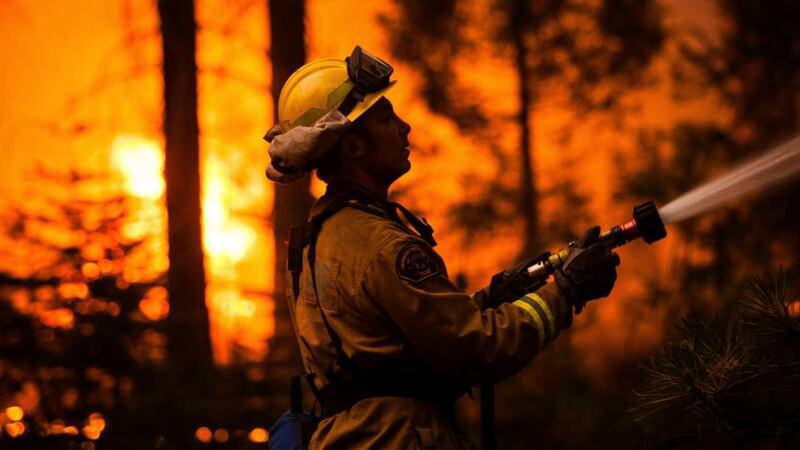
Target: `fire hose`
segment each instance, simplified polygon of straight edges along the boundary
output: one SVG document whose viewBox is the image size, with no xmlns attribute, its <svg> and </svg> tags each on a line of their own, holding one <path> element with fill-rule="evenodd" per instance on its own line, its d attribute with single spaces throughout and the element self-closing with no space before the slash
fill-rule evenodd
<svg viewBox="0 0 800 450">
<path fill-rule="evenodd" d="M 632 219 L 614 227 L 600 234 L 598 244 L 609 244 L 615 248 L 641 238 L 649 245 L 664 238 L 667 234 L 664 223 L 655 205 L 651 200 L 633 208 Z M 494 384 L 484 384 L 480 389 L 482 442 L 484 450 L 496 450 L 496 444 Z M 546 284 L 548 277 L 561 267 L 575 244 L 571 243 L 567 248 L 560 249 L 554 253 L 547 252 L 542 255 L 527 270 L 532 282 L 533 291 Z"/>
</svg>

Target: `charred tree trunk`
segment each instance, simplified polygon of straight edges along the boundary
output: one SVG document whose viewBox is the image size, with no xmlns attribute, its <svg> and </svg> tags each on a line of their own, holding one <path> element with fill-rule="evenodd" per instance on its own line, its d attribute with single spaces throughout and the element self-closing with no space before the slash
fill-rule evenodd
<svg viewBox="0 0 800 450">
<path fill-rule="evenodd" d="M 163 40 L 164 112 L 166 201 L 167 200 L 169 259 L 168 280 L 170 311 L 167 321 L 168 336 L 167 351 L 170 362 L 180 373 L 195 374 L 199 380 L 213 368 L 208 313 L 205 302 L 205 278 L 202 249 L 197 101 L 197 72 L 195 56 L 195 20 L 192 0 L 159 0 L 158 4 Z"/>
<path fill-rule="evenodd" d="M 527 62 L 528 51 L 523 30 L 524 19 L 527 15 L 525 1 L 515 1 L 511 21 L 511 38 L 514 56 L 514 66 L 519 85 L 518 92 L 519 110 L 517 116 L 517 121 L 520 132 L 519 141 L 520 163 L 519 198 L 519 213 L 524 219 L 524 237 L 521 257 L 530 257 L 537 249 L 537 233 L 538 197 L 534 179 L 535 161 L 533 155 L 533 147 L 530 121 L 531 117 L 531 104 L 532 98 L 530 84 L 530 77 Z"/>
<path fill-rule="evenodd" d="M 274 275 L 274 309 L 275 333 L 269 344 L 268 363 L 269 377 L 274 385 L 287 387 L 280 392 L 288 392 L 288 381 L 290 377 L 300 372 L 301 368 L 296 341 L 288 309 L 285 280 L 287 255 L 287 243 L 291 226 L 302 224 L 306 219 L 313 200 L 309 192 L 310 184 L 310 176 L 289 185 L 274 185 L 273 217 L 275 258 Z M 280 91 L 288 77 L 306 62 L 305 33 L 305 0 L 269 0 L 268 4 L 270 37 L 270 57 L 272 69 L 271 89 L 275 122 L 278 120 L 278 104 Z"/>
</svg>

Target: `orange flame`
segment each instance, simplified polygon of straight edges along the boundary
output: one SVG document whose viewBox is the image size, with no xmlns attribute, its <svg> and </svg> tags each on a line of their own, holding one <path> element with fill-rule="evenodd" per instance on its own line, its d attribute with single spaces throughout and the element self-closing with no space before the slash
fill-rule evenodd
<svg viewBox="0 0 800 450">
<path fill-rule="evenodd" d="M 212 434 L 211 430 L 207 427 L 199 427 L 195 433 L 195 438 L 199 441 L 203 443 L 210 443 L 212 439 Z"/>
<path fill-rule="evenodd" d="M 245 186 L 244 192 L 233 184 L 230 169 L 240 167 L 243 161 L 224 161 L 215 155 L 212 148 L 204 158 L 202 174 L 203 245 L 206 258 L 208 284 L 206 297 L 210 315 L 211 333 L 216 360 L 224 363 L 230 360 L 230 351 L 234 344 L 240 345 L 259 357 L 266 351 L 264 342 L 269 337 L 271 329 L 264 299 L 242 293 L 242 278 L 247 267 L 243 267 L 261 245 L 258 241 L 260 236 L 252 225 L 238 217 L 234 208 L 246 208 L 263 196 L 262 185 Z M 129 195 L 140 200 L 142 210 L 132 215 L 124 230 L 125 238 L 140 238 L 152 232 L 154 223 L 163 228 L 166 214 L 162 199 L 165 191 L 163 149 L 157 142 L 132 135 L 123 135 L 116 138 L 112 145 L 111 160 L 113 167 L 122 175 L 124 191 Z M 163 319 L 169 311 L 165 291 L 153 288 L 139 304 L 140 311 L 151 320 Z M 149 259 L 133 265 L 126 264 L 124 276 L 127 283 L 144 280 L 160 267 L 166 268 L 167 262 Z M 148 258 L 158 255 L 164 260 L 166 245 L 162 232 L 151 246 Z M 98 261 L 97 265 L 86 266 L 84 271 L 93 276 L 104 269 L 103 261 Z M 267 272 L 256 274 L 263 281 Z"/>
<path fill-rule="evenodd" d="M 260 427 L 258 427 L 251 430 L 248 436 L 251 442 L 258 443 L 262 443 L 267 442 L 269 438 L 269 434 L 267 430 Z"/>
<path fill-rule="evenodd" d="M 20 422 L 12 422 L 4 425 L 4 427 L 6 434 L 13 438 L 15 438 L 22 435 L 26 430 L 24 423 Z"/>
<path fill-rule="evenodd" d="M 165 188 L 165 182 L 163 177 L 164 159 L 163 151 L 158 143 L 133 135 L 123 135 L 117 137 L 112 144 L 112 165 L 124 175 L 125 190 L 131 195 L 140 198 L 157 199 L 163 195 Z"/>
<path fill-rule="evenodd" d="M 18 406 L 11 406 L 6 409 L 6 414 L 9 419 L 13 421 L 21 421 L 24 415 L 24 412 L 22 408 Z"/>
</svg>

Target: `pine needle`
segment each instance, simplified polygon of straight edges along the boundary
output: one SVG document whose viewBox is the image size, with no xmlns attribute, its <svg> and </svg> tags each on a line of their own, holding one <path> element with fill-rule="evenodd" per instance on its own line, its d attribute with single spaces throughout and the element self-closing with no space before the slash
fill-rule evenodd
<svg viewBox="0 0 800 450">
<path fill-rule="evenodd" d="M 630 411 L 637 421 L 679 415 L 699 434 L 728 433 L 758 435 L 779 435 L 800 431 L 800 322 L 790 314 L 785 275 L 780 272 L 766 279 L 753 278 L 747 291 L 729 316 L 704 317 L 694 314 L 682 319 L 676 328 L 675 336 L 642 368 L 646 381 L 642 389 L 635 393 L 635 402 Z"/>
</svg>

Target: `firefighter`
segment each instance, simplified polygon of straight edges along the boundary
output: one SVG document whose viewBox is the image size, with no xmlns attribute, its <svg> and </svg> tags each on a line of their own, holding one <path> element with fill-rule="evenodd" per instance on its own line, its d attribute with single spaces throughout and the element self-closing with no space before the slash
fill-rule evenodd
<svg viewBox="0 0 800 450">
<path fill-rule="evenodd" d="M 293 229 L 289 245 L 287 281 L 290 310 L 307 376 L 322 406 L 322 419 L 309 443 L 311 449 L 342 449 L 475 448 L 455 423 L 454 402 L 474 385 L 502 380 L 518 372 L 570 325 L 575 310 L 591 300 L 607 296 L 615 283 L 618 258 L 607 245 L 596 243 L 600 227 L 593 227 L 577 242 L 551 284 L 535 284 L 526 276 L 531 260 L 494 276 L 487 288 L 471 295 L 460 292 L 449 279 L 444 261 L 435 251 L 431 226 L 388 198 L 388 188 L 409 169 L 409 125 L 398 116 L 385 95 L 394 85 L 391 66 L 357 47 L 349 58 L 317 60 L 297 70 L 285 83 L 279 99 L 279 122 L 264 138 L 271 142 L 267 178 L 284 184 L 300 178 L 313 169 L 328 189 L 313 207 L 307 225 Z"/>
</svg>

